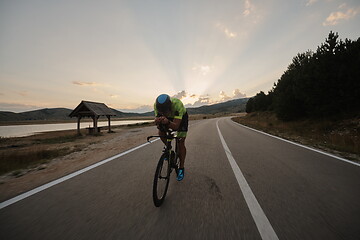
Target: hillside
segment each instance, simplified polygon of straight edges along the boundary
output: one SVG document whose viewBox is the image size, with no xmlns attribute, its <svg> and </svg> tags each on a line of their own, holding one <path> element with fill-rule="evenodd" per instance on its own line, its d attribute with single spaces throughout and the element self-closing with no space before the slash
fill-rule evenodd
<svg viewBox="0 0 360 240">
<path fill-rule="evenodd" d="M 0 121 L 4 122 L 17 121 L 39 120 L 62 120 L 69 119 L 68 115 L 70 114 L 72 110 L 64 108 L 53 108 L 49 109 L 47 108 L 45 109 L 37 110 L 19 113 L 0 111 Z"/>
<path fill-rule="evenodd" d="M 282 138 L 328 152 L 353 160 L 360 161 L 360 143 L 359 139 L 360 135 L 360 123 L 359 118 L 355 118 L 343 120 L 334 121 L 330 119 L 319 120 L 317 119 L 301 119 L 294 121 L 283 121 L 278 118 L 275 113 L 268 111 L 263 112 L 255 112 L 247 114 L 245 117 L 232 118 L 235 121 L 242 124 Z"/>
<path fill-rule="evenodd" d="M 243 99 L 239 99 L 231 100 L 226 102 L 210 105 L 203 106 L 195 108 L 187 108 L 189 114 L 206 114 L 227 113 L 231 113 L 244 112 L 246 107 L 246 104 L 248 100 L 248 98 L 241 98 Z"/>
<path fill-rule="evenodd" d="M 15 122 L 19 121 L 42 120 L 70 120 L 69 115 L 72 110 L 64 108 L 53 108 L 49 109 L 48 108 L 44 109 L 19 113 L 15 113 L 6 111 L 0 111 L 0 122 Z M 188 108 L 189 114 L 208 114 L 225 113 L 229 113 L 244 112 L 246 104 L 249 99 L 245 98 L 241 99 L 232 100 L 222 103 L 204 106 L 199 107 L 195 108 Z M 139 117 L 152 116 L 154 115 L 153 111 L 141 114 L 137 113 L 127 113 L 112 109 L 118 118 L 135 117 Z"/>
<path fill-rule="evenodd" d="M 69 115 L 72 111 L 71 109 L 61 108 L 53 108 L 49 109 L 47 108 L 45 109 L 37 110 L 19 113 L 15 113 L 6 111 L 0 111 L 0 122 L 12 122 L 21 121 L 42 120 L 68 120 L 70 119 Z M 131 113 L 126 113 L 113 109 L 112 109 L 116 115 L 115 117 L 123 118 L 128 117 L 135 117 L 144 116 L 143 114 Z"/>
<path fill-rule="evenodd" d="M 143 114 L 137 113 L 129 113 L 120 111 L 115 109 L 111 109 L 116 115 L 115 117 L 121 118 L 134 117 L 139 117 L 148 116 Z"/>
<path fill-rule="evenodd" d="M 241 98 L 243 99 L 239 99 L 231 100 L 226 102 L 198 107 L 187 107 L 187 110 L 189 114 L 207 114 L 228 113 L 232 113 L 245 112 L 246 104 L 248 100 L 248 98 Z M 154 111 L 150 111 L 152 112 L 148 112 L 141 114 L 138 115 L 142 116 L 154 116 Z"/>
<path fill-rule="evenodd" d="M 236 99 L 221 103 L 209 105 L 205 105 L 200 107 L 187 107 L 187 110 L 189 114 L 207 114 L 228 113 L 232 113 L 245 112 L 246 104 L 248 100 L 248 98 L 244 98 L 240 99 Z M 154 116 L 154 111 L 150 111 L 152 112 L 147 112 L 140 115 L 142 116 Z"/>
</svg>

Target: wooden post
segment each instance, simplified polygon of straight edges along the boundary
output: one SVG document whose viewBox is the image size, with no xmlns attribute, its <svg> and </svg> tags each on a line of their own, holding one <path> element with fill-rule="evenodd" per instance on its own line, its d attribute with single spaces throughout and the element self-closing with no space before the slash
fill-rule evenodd
<svg viewBox="0 0 360 240">
<path fill-rule="evenodd" d="M 108 120 L 108 133 L 111 133 L 111 128 L 110 117 L 112 116 L 109 115 L 107 116 Z"/>
<path fill-rule="evenodd" d="M 92 133 L 95 134 L 96 132 L 97 127 L 96 116 L 91 116 L 91 117 L 93 120 L 93 129 Z"/>
<path fill-rule="evenodd" d="M 98 129 L 97 124 L 98 126 L 98 118 L 100 117 L 95 115 L 94 118 L 94 133 L 97 134 L 98 133 Z"/>
<path fill-rule="evenodd" d="M 79 114 L 77 124 L 77 134 L 80 135 L 81 135 L 80 130 L 80 123 L 81 117 Z"/>
</svg>

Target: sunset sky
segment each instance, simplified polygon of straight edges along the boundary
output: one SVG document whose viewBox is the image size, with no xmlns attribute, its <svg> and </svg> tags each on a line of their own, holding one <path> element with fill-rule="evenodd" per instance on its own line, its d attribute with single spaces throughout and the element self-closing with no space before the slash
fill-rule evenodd
<svg viewBox="0 0 360 240">
<path fill-rule="evenodd" d="M 83 100 L 102 102 L 115 109 L 140 112 L 149 111 L 157 95 L 164 93 L 181 98 L 188 107 L 215 103 L 235 98 L 250 97 L 261 91 L 267 92 L 280 77 L 296 54 L 309 49 L 315 51 L 317 47 L 324 42 L 330 31 L 338 32 L 341 39 L 347 38 L 354 40 L 360 37 L 360 0 L 270 0 L 266 1 L 254 0 L 237 1 L 191 0 L 174 1 L 170 0 L 144 1 L 133 0 L 125 1 L 72 1 L 0 0 L 0 111 L 20 112 L 44 108 L 63 107 L 73 109 Z"/>
</svg>

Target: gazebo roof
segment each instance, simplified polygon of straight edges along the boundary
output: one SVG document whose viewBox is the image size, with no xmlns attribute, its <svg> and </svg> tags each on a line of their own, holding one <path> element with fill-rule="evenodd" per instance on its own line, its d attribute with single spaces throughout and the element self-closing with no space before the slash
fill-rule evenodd
<svg viewBox="0 0 360 240">
<path fill-rule="evenodd" d="M 71 117 L 78 117 L 78 116 L 82 117 L 101 116 L 116 116 L 116 114 L 109 108 L 103 103 L 92 102 L 88 101 L 83 101 L 68 115 Z"/>
</svg>

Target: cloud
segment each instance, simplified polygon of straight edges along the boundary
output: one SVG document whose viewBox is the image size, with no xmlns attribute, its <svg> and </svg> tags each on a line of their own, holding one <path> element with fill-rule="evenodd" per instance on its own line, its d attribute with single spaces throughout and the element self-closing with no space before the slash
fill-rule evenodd
<svg viewBox="0 0 360 240">
<path fill-rule="evenodd" d="M 226 35 L 226 37 L 232 39 L 230 38 L 235 38 L 237 37 L 237 33 L 232 31 L 227 27 L 224 25 L 220 23 L 217 23 L 216 26 L 218 29 Z"/>
<path fill-rule="evenodd" d="M 339 8 L 339 9 L 343 9 L 347 7 L 347 5 L 348 4 L 344 3 L 340 5 Z"/>
<path fill-rule="evenodd" d="M 231 97 L 227 96 L 225 92 L 224 91 L 220 91 L 220 96 L 219 94 L 220 98 L 220 102 L 223 102 L 231 99 Z"/>
<path fill-rule="evenodd" d="M 360 8 L 354 9 L 355 8 L 350 8 L 345 12 L 341 11 L 333 12 L 329 15 L 323 23 L 323 26 L 333 26 L 338 24 L 342 21 L 348 20 L 352 18 L 358 14 L 360 10 Z M 339 7 L 343 8 L 346 6 L 342 5 Z"/>
<path fill-rule="evenodd" d="M 29 92 L 27 91 L 21 91 L 19 92 L 15 92 L 16 94 L 22 96 L 22 97 L 26 97 L 29 96 Z"/>
<path fill-rule="evenodd" d="M 181 91 L 174 95 L 172 97 L 176 98 L 181 99 L 187 96 L 187 94 L 185 90 L 184 90 L 182 91 Z"/>
<path fill-rule="evenodd" d="M 192 104 L 187 104 L 186 107 L 199 107 L 204 105 L 208 105 L 212 103 L 211 99 L 210 99 L 209 95 L 205 95 L 203 96 L 199 96 L 197 101 L 196 101 Z"/>
<path fill-rule="evenodd" d="M 183 90 L 172 96 L 173 97 L 177 98 L 181 100 L 185 106 L 191 106 L 196 102 L 199 100 L 199 96 L 195 94 L 190 94 Z"/>
<path fill-rule="evenodd" d="M 314 4 L 314 3 L 318 1 L 319 0 L 308 0 L 306 4 L 306 6 L 310 6 Z"/>
<path fill-rule="evenodd" d="M 191 107 L 200 106 L 211 103 L 210 97 L 207 95 L 201 95 L 201 96 L 194 94 L 190 94 L 183 90 L 172 96 L 173 97 L 180 99 L 186 107 Z"/>
<path fill-rule="evenodd" d="M 245 0 L 244 5 L 245 10 L 243 11 L 243 15 L 246 17 L 250 15 L 255 11 L 255 6 L 249 1 L 251 0 Z"/>
<path fill-rule="evenodd" d="M 118 110 L 123 112 L 138 113 L 143 113 L 150 112 L 154 110 L 153 107 L 154 106 L 146 105 L 142 105 L 142 106 L 134 108 L 129 108 L 131 107 L 127 108 L 119 109 Z"/>
<path fill-rule="evenodd" d="M 246 97 L 246 94 L 241 93 L 239 89 L 235 89 L 233 92 L 232 96 L 228 96 L 224 91 L 221 91 L 218 99 L 212 99 L 208 94 L 204 95 L 189 94 L 184 90 L 179 92 L 173 96 L 171 97 L 175 97 L 179 99 L 183 102 L 186 107 L 198 107 L 200 106 L 214 104 L 223 102 L 235 99 L 242 98 Z"/>
<path fill-rule="evenodd" d="M 75 81 L 71 82 L 75 85 L 84 86 L 97 86 L 101 85 L 101 84 L 94 82 L 86 82 Z"/>
<path fill-rule="evenodd" d="M 193 67 L 192 70 L 197 72 L 204 76 L 208 74 L 212 71 L 213 67 L 206 65 L 197 65 Z"/>
<path fill-rule="evenodd" d="M 22 104 L 14 103 L 8 103 L 0 102 L 0 107 L 1 111 L 5 111 L 16 112 L 16 113 L 28 111 L 40 109 L 44 108 L 44 107 L 33 105 Z"/>
<path fill-rule="evenodd" d="M 110 98 L 114 98 L 115 99 L 119 97 L 119 95 L 113 94 L 112 95 L 111 93 Z"/>
<path fill-rule="evenodd" d="M 230 31 L 229 29 L 225 28 L 224 31 L 225 35 L 229 38 L 234 38 L 238 35 L 236 34 L 238 33 Z"/>
<path fill-rule="evenodd" d="M 239 89 L 235 89 L 233 92 L 233 97 L 234 99 L 241 98 L 245 98 L 246 96 L 246 94 L 241 93 Z"/>
<path fill-rule="evenodd" d="M 241 93 L 239 89 L 235 89 L 233 92 L 233 95 L 231 97 L 227 95 L 224 91 L 220 91 L 220 96 L 219 94 L 220 100 L 219 102 L 229 101 L 230 100 L 242 98 L 246 97 L 246 94 Z"/>
</svg>

